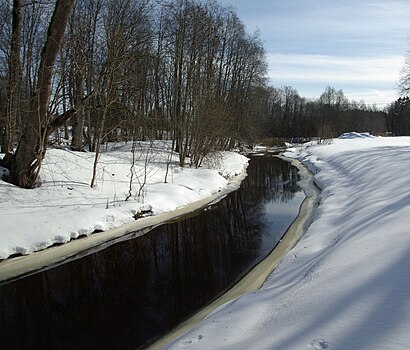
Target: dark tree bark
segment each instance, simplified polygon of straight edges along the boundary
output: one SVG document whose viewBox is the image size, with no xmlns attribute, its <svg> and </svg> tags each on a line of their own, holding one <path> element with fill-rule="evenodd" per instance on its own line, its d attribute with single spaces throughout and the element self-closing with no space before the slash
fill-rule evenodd
<svg viewBox="0 0 410 350">
<path fill-rule="evenodd" d="M 74 151 L 83 151 L 83 140 L 84 118 L 84 108 L 83 104 L 84 88 L 84 79 L 81 73 L 75 75 L 75 107 L 77 112 L 73 119 L 72 134 L 72 139 L 71 146 Z"/>
<path fill-rule="evenodd" d="M 17 115 L 19 101 L 18 100 L 18 90 L 20 78 L 20 58 L 21 38 L 22 18 L 21 9 L 22 7 L 21 0 L 13 0 L 12 21 L 12 30 L 10 50 L 8 73 L 7 88 L 6 122 L 5 125 L 4 141 L 1 150 L 2 153 L 12 153 L 15 136 L 15 134 Z"/>
<path fill-rule="evenodd" d="M 57 0 L 51 20 L 49 25 L 45 44 L 42 50 L 40 64 L 38 72 L 37 88 L 31 102 L 32 110 L 28 117 L 27 123 L 23 132 L 13 159 L 13 163 L 10 176 L 10 181 L 19 187 L 28 188 L 33 188 L 36 184 L 41 165 L 46 151 L 49 133 L 48 132 L 48 127 L 50 123 L 50 118 L 48 111 L 51 93 L 51 82 L 53 74 L 53 67 L 59 51 L 68 19 L 72 8 L 74 0 Z"/>
</svg>

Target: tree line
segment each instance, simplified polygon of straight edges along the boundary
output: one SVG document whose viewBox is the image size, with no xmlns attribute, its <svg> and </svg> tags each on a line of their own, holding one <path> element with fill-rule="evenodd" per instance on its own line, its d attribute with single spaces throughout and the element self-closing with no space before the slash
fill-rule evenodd
<svg viewBox="0 0 410 350">
<path fill-rule="evenodd" d="M 31 188 L 35 186 L 47 146 L 52 142 L 68 141 L 73 150 L 95 152 L 95 170 L 103 142 L 163 139 L 172 140 L 172 147 L 179 154 L 179 165 L 199 166 L 209 152 L 230 148 L 239 142 L 250 143 L 266 138 L 315 137 L 324 138 L 336 136 L 342 132 L 353 130 L 380 133 L 387 131 L 387 114 L 349 100 L 340 92 L 328 86 L 319 99 L 311 100 L 303 98 L 291 87 L 276 88 L 269 86 L 266 76 L 267 68 L 264 49 L 258 32 L 249 34 L 233 8 L 222 6 L 215 1 L 187 0 L 59 0 L 55 1 L 9 0 L 0 3 L 0 137 L 1 153 L 5 154 L 0 163 L 10 171 L 7 180 L 21 187 Z"/>
<path fill-rule="evenodd" d="M 264 96 L 258 105 L 262 107 L 258 112 L 265 130 L 265 138 L 272 137 L 282 139 L 309 139 L 316 138 L 323 140 L 336 137 L 345 132 L 354 131 L 361 131 L 379 135 L 387 133 L 386 112 L 380 110 L 375 106 L 369 106 L 363 103 L 350 100 L 345 96 L 342 90 L 338 90 L 328 85 L 318 99 L 308 99 L 300 96 L 295 88 L 289 86 L 279 88 L 272 87 L 265 89 Z"/>
</svg>

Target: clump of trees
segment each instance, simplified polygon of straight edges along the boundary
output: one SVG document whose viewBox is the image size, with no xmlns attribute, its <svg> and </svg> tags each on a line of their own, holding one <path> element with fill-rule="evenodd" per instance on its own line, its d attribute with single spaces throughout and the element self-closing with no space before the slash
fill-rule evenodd
<svg viewBox="0 0 410 350">
<path fill-rule="evenodd" d="M 107 141 L 158 138 L 172 139 L 182 167 L 188 160 L 191 165 L 199 166 L 207 153 L 214 150 L 228 148 L 238 139 L 251 139 L 254 135 L 250 114 L 251 102 L 257 88 L 263 86 L 266 69 L 263 47 L 257 33 L 249 36 L 234 10 L 223 7 L 212 1 L 180 0 L 168 0 L 160 3 L 148 0 L 126 0 L 46 1 L 38 2 L 15 0 L 1 3 L 0 72 L 1 103 L 0 120 L 0 143 L 6 156 L 1 162 L 11 170 L 10 181 L 22 187 L 30 188 L 36 185 L 37 175 L 49 141 L 49 135 L 62 123 L 65 128 L 65 140 L 70 136 L 71 147 L 75 150 L 87 149 L 96 153 L 96 164 L 102 143 Z M 58 22 L 63 34 L 58 40 L 50 40 L 50 30 L 56 27 L 53 20 L 60 5 L 71 6 L 63 11 L 68 16 Z M 44 54 L 52 42 L 55 46 L 56 57 L 45 62 Z M 37 97 L 41 100 L 41 107 L 37 106 L 35 101 Z M 43 68 L 47 68 L 47 79 L 44 78 Z M 24 152 L 27 161 L 20 159 Z"/>
<path fill-rule="evenodd" d="M 406 97 L 401 97 L 395 101 L 390 104 L 387 109 L 387 116 L 388 130 L 394 135 L 410 135 L 410 101 L 409 97 L 405 96 Z"/>
<path fill-rule="evenodd" d="M 410 100 L 409 96 L 410 90 L 410 55 L 408 55 L 406 59 L 402 70 L 401 77 L 399 83 L 399 91 L 402 96 L 395 101 L 390 104 L 387 109 L 388 127 L 390 132 L 394 135 L 410 135 Z"/>
</svg>

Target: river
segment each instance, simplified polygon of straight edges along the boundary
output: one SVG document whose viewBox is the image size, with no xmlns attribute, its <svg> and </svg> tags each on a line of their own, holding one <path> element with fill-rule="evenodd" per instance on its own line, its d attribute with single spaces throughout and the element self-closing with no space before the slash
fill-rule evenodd
<svg viewBox="0 0 410 350">
<path fill-rule="evenodd" d="M 141 347 L 167 332 L 200 308 L 213 300 L 235 283 L 273 249 L 296 216 L 304 195 L 296 183 L 298 179 L 297 169 L 285 161 L 268 154 L 252 156 L 248 170 L 248 175 L 239 189 L 205 210 L 188 215 L 174 222 L 159 226 L 143 236 L 120 242 L 98 252 L 45 271 L 0 286 L 0 342 L 3 349 L 135 349 Z"/>
</svg>

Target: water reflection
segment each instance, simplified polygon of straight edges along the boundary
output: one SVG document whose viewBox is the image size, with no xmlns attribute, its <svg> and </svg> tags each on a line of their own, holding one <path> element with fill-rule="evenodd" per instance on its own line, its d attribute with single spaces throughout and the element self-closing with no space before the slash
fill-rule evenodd
<svg viewBox="0 0 410 350">
<path fill-rule="evenodd" d="M 7 284 L 0 286 L 0 337 L 2 345 L 6 349 L 134 349 L 171 329 L 190 314 L 213 299 L 235 282 L 273 248 L 296 215 L 303 196 L 296 184 L 297 178 L 296 169 L 280 159 L 265 156 L 253 158 L 248 169 L 248 176 L 239 190 L 232 194 L 216 205 L 196 216 L 192 216 L 171 224 L 164 225 L 141 237 L 116 244 L 105 250 L 47 271 Z"/>
</svg>

